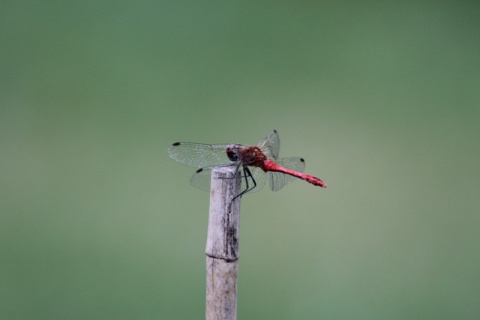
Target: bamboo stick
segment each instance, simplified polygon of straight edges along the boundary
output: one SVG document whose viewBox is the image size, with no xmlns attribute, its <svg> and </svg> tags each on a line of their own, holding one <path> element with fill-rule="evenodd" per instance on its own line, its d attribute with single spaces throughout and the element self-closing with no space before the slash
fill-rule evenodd
<svg viewBox="0 0 480 320">
<path fill-rule="evenodd" d="M 207 270 L 206 285 L 206 320 L 236 320 L 237 296 L 237 277 L 239 253 L 239 226 L 240 196 L 232 202 L 233 198 L 240 193 L 240 174 L 233 177 L 236 172 L 236 168 L 226 167 L 221 167 L 212 169 L 210 201 L 210 207 L 208 229 L 208 235 L 206 249 L 206 264 Z"/>
</svg>

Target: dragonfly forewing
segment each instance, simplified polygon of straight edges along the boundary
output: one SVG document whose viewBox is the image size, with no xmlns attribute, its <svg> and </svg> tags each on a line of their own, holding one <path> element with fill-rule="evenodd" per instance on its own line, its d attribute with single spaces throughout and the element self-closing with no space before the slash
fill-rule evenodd
<svg viewBox="0 0 480 320">
<path fill-rule="evenodd" d="M 226 154 L 226 149 L 228 145 L 217 145 L 183 142 L 179 142 L 171 145 L 168 150 L 168 154 L 172 159 L 185 165 L 200 168 L 213 167 L 219 165 L 223 165 L 232 163 Z"/>
<path fill-rule="evenodd" d="M 279 157 L 280 141 L 278 133 L 276 130 L 273 130 L 268 136 L 264 138 L 259 142 L 257 146 L 264 152 L 266 156 L 272 160 L 276 160 Z"/>
</svg>

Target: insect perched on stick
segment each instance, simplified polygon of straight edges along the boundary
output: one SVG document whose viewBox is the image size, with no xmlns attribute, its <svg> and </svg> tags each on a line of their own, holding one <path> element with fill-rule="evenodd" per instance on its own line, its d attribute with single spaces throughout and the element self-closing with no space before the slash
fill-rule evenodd
<svg viewBox="0 0 480 320">
<path fill-rule="evenodd" d="M 274 129 L 268 136 L 261 140 L 257 146 L 245 146 L 238 144 L 206 144 L 186 142 L 176 142 L 169 147 L 168 153 L 171 158 L 183 164 L 198 168 L 191 180 L 191 184 L 199 189 L 210 190 L 210 176 L 212 167 L 232 166 L 241 172 L 242 182 L 241 192 L 234 199 L 247 193 L 259 191 L 265 185 L 267 176 L 271 190 L 277 191 L 296 178 L 300 179 L 319 187 L 326 188 L 327 186 L 321 179 L 304 173 L 305 163 L 304 159 L 299 157 L 279 158 L 280 142 L 278 132 Z"/>
</svg>

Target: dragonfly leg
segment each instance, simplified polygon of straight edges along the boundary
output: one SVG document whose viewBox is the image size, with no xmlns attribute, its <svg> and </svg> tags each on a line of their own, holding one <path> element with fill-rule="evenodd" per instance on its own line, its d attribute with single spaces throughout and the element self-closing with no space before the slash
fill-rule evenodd
<svg viewBox="0 0 480 320">
<path fill-rule="evenodd" d="M 244 194 L 252 190 L 257 186 L 256 182 L 251 173 L 251 172 L 247 166 L 243 166 L 243 173 L 245 181 L 246 188 L 242 192 L 235 196 L 232 200 L 232 202 L 237 198 L 242 196 Z M 250 189 L 249 184 L 249 182 L 248 181 L 250 178 L 253 183 L 253 185 Z"/>
</svg>

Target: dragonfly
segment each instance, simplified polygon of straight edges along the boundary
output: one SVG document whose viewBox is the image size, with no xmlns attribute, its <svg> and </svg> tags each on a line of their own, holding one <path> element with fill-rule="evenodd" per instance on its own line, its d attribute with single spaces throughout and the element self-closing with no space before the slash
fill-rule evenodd
<svg viewBox="0 0 480 320">
<path fill-rule="evenodd" d="M 278 132 L 274 129 L 269 135 L 261 140 L 257 146 L 246 146 L 239 144 L 207 144 L 187 142 L 175 142 L 168 149 L 168 156 L 176 161 L 185 165 L 198 168 L 189 181 L 195 187 L 204 190 L 210 190 L 210 175 L 213 167 L 231 166 L 236 168 L 236 173 L 240 172 L 242 180 L 241 192 L 234 199 L 240 197 L 245 194 L 261 190 L 268 179 L 271 191 L 277 191 L 281 189 L 287 184 L 297 179 L 303 180 L 315 186 L 326 188 L 326 184 L 319 178 L 303 173 L 305 166 L 305 159 L 298 157 L 279 158 L 280 141 Z"/>
</svg>

